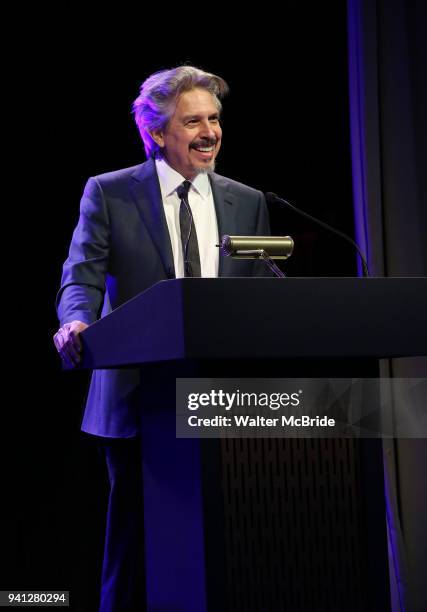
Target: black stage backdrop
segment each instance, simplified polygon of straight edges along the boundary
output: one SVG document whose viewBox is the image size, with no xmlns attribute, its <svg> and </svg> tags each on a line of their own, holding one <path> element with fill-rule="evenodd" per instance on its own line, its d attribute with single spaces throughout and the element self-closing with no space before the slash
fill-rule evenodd
<svg viewBox="0 0 427 612">
<path fill-rule="evenodd" d="M 222 75 L 230 85 L 230 94 L 224 101 L 222 149 L 216 171 L 262 190 L 276 192 L 311 213 L 353 236 L 353 222 L 347 74 L 347 33 L 345 1 L 326 8 L 299 3 L 282 3 L 279 15 L 245 14 L 245 22 L 230 24 L 226 10 L 184 8 L 179 16 L 161 15 L 110 13 L 108 24 L 76 12 L 66 16 L 50 15 L 54 22 L 48 34 L 38 34 L 45 53 L 37 69 L 44 82 L 39 88 L 43 109 L 43 139 L 38 164 L 35 205 L 44 221 L 44 259 L 33 279 L 30 257 L 39 255 L 27 253 L 28 281 L 36 281 L 30 299 L 48 314 L 42 352 L 47 355 L 47 363 L 39 353 L 39 346 L 33 347 L 21 370 L 21 384 L 15 388 L 12 413 L 16 416 L 11 436 L 6 435 L 7 458 L 1 466 L 8 518 L 2 522 L 2 589 L 70 589 L 73 610 L 96 610 L 107 494 L 106 473 L 91 439 L 78 432 L 88 380 L 87 372 L 63 373 L 50 339 L 57 327 L 54 300 L 72 232 L 78 217 L 78 203 L 87 177 L 144 161 L 143 148 L 129 109 L 142 80 L 156 70 L 188 63 Z M 291 234 L 296 240 L 295 255 L 283 268 L 293 275 L 354 275 L 357 269 L 351 248 L 279 208 L 270 209 L 273 234 Z M 42 296 L 40 270 L 47 271 L 47 293 Z"/>
</svg>

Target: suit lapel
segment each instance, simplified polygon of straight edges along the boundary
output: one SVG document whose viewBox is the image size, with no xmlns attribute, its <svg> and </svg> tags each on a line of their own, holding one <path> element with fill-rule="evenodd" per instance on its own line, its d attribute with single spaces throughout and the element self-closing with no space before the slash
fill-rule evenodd
<svg viewBox="0 0 427 612">
<path fill-rule="evenodd" d="M 140 216 L 146 227 L 163 263 L 166 273 L 170 277 L 174 277 L 175 273 L 172 248 L 161 195 L 160 186 L 154 160 L 150 159 L 139 167 L 131 176 L 130 190 Z M 209 174 L 218 224 L 218 231 L 220 240 L 224 234 L 233 235 L 237 234 L 236 219 L 237 198 L 230 190 L 229 182 L 222 176 L 215 174 Z M 224 257 L 220 253 L 219 264 L 219 276 L 226 276 L 231 274 L 232 259 Z"/>
<path fill-rule="evenodd" d="M 224 235 L 235 235 L 237 232 L 236 219 L 237 199 L 235 195 L 231 193 L 228 181 L 222 176 L 215 174 L 211 174 L 210 179 L 217 218 L 218 226 L 219 240 Z M 227 276 L 231 275 L 231 266 L 232 262 L 231 258 L 225 257 L 220 252 L 219 259 L 219 267 L 218 276 Z"/>
<path fill-rule="evenodd" d="M 172 248 L 165 214 L 161 196 L 160 186 L 154 160 L 150 159 L 139 167 L 132 175 L 131 180 L 130 190 L 140 215 L 149 232 L 150 236 L 158 251 L 167 275 L 174 278 L 175 273 Z"/>
</svg>

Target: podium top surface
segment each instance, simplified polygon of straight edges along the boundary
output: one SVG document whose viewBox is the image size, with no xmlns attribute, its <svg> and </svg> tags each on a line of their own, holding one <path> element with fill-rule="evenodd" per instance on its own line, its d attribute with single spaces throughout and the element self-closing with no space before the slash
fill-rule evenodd
<svg viewBox="0 0 427 612">
<path fill-rule="evenodd" d="M 90 326 L 82 335 L 84 349 L 82 366 L 89 368 L 115 367 L 169 360 L 251 358 L 391 357 L 427 355 L 427 278 L 188 278 L 161 281 Z"/>
</svg>

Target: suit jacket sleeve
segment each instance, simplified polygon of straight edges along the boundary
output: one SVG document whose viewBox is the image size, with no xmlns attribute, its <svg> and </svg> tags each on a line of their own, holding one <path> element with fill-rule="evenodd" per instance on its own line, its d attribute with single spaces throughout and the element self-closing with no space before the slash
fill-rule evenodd
<svg viewBox="0 0 427 612">
<path fill-rule="evenodd" d="M 89 325 L 99 318 L 105 295 L 105 281 L 108 267 L 110 244 L 110 227 L 107 207 L 101 188 L 96 178 L 90 178 L 85 188 L 80 207 L 80 215 L 78 223 L 74 231 L 69 251 L 69 256 L 64 264 L 60 290 L 56 300 L 58 316 L 62 325 L 73 320 L 79 320 Z"/>
</svg>

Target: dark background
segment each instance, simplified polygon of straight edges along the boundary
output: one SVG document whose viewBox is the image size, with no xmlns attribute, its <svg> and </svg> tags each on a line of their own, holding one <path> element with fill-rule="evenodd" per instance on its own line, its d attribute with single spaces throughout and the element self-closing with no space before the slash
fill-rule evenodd
<svg viewBox="0 0 427 612">
<path fill-rule="evenodd" d="M 32 351 L 28 358 L 33 380 L 14 387 L 13 414 L 18 427 L 3 432 L 8 455 L 1 467 L 7 517 L 2 523 L 2 589 L 70 589 L 74 610 L 96 610 L 107 492 L 106 473 L 93 441 L 79 432 L 83 403 L 89 376 L 84 372 L 62 373 L 51 339 L 57 327 L 54 300 L 72 232 L 78 217 L 78 202 L 88 176 L 140 163 L 146 157 L 129 108 L 142 81 L 152 72 L 186 62 L 223 76 L 230 86 L 230 95 L 224 100 L 223 144 L 216 171 L 264 191 L 272 191 L 353 236 L 353 222 L 347 74 L 347 31 L 345 1 L 328 8 L 290 2 L 281 5 L 280 15 L 245 14 L 245 23 L 230 23 L 225 10 L 214 7 L 202 15 L 199 10 L 183 8 L 176 17 L 167 10 L 161 15 L 110 13 L 108 25 L 74 12 L 62 17 L 38 39 L 44 52 L 39 67 L 44 154 L 31 163 L 39 166 L 36 204 L 43 219 L 42 230 L 48 253 L 42 260 L 47 282 L 45 297 L 37 275 L 36 301 L 47 316 L 43 350 Z M 270 210 L 273 234 L 291 234 L 297 243 L 293 257 L 283 268 L 291 275 L 355 275 L 356 261 L 351 248 L 276 206 Z"/>
</svg>

